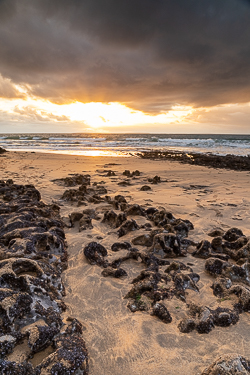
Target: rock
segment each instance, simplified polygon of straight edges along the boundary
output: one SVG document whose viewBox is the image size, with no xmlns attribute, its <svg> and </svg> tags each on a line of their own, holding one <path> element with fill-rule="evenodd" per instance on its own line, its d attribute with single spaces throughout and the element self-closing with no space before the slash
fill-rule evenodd
<svg viewBox="0 0 250 375">
<path fill-rule="evenodd" d="M 213 314 L 214 324 L 218 326 L 225 327 L 230 326 L 232 323 L 233 325 L 236 324 L 238 322 L 239 318 L 238 312 L 225 308 L 218 307 L 217 309 L 213 311 Z"/>
<path fill-rule="evenodd" d="M 248 156 L 225 155 L 207 154 L 196 153 L 192 152 L 191 154 L 188 150 L 188 153 L 176 151 L 166 150 L 168 151 L 146 151 L 138 153 L 136 155 L 145 159 L 150 159 L 157 160 L 161 159 L 177 160 L 178 162 L 190 164 L 194 165 L 209 166 L 215 168 L 219 168 L 235 170 L 239 171 L 243 170 L 248 171 L 250 170 L 250 161 Z"/>
<path fill-rule="evenodd" d="M 219 237 L 223 236 L 225 232 L 223 231 L 225 230 L 219 229 L 215 229 L 208 233 L 208 236 L 213 237 Z"/>
<path fill-rule="evenodd" d="M 173 257 L 182 256 L 182 253 L 180 245 L 180 241 L 178 237 L 171 233 L 165 234 L 166 233 L 155 234 L 153 241 L 153 244 L 150 250 L 152 253 L 156 253 L 162 256 L 163 257 Z"/>
<path fill-rule="evenodd" d="M 211 246 L 213 250 L 219 253 L 222 253 L 223 251 L 223 241 L 222 237 L 214 237 L 211 243 Z"/>
<path fill-rule="evenodd" d="M 211 243 L 209 241 L 205 240 L 202 240 L 197 246 L 197 250 L 195 250 L 192 254 L 192 256 L 200 258 L 205 259 L 209 258 L 211 254 Z"/>
<path fill-rule="evenodd" d="M 78 185 L 90 185 L 90 175 L 86 175 L 76 174 L 71 177 L 69 177 L 53 180 L 53 182 L 58 182 L 56 183 L 62 184 L 67 187 L 72 187 Z"/>
<path fill-rule="evenodd" d="M 83 217 L 83 213 L 81 212 L 74 212 L 69 215 L 70 221 L 72 226 L 74 226 L 74 223 L 78 221 Z"/>
<path fill-rule="evenodd" d="M 125 249 L 127 250 L 131 248 L 131 246 L 129 242 L 124 242 L 120 243 L 115 243 L 111 246 L 111 250 L 114 252 L 116 252 L 120 250 Z"/>
<path fill-rule="evenodd" d="M 157 184 L 161 182 L 161 178 L 160 177 L 156 175 L 156 176 L 153 177 L 155 178 L 150 178 L 149 177 L 148 182 L 151 182 L 153 184 Z"/>
<path fill-rule="evenodd" d="M 124 175 L 128 177 L 140 176 L 141 173 L 137 170 L 132 172 L 128 171 L 130 170 L 126 170 L 123 172 L 123 176 Z"/>
<path fill-rule="evenodd" d="M 0 153 L 1 155 L 6 153 L 8 151 L 4 149 L 5 148 L 0 147 Z"/>
<path fill-rule="evenodd" d="M 221 275 L 223 270 L 223 265 L 226 263 L 222 261 L 222 260 L 214 258 L 211 258 L 206 261 L 205 266 L 206 271 L 212 275 Z"/>
<path fill-rule="evenodd" d="M 150 303 L 148 299 L 143 296 L 139 295 L 138 295 L 136 299 L 132 302 L 129 302 L 127 306 L 130 310 L 130 311 L 134 313 L 134 312 L 141 311 L 149 311 L 150 309 Z"/>
<path fill-rule="evenodd" d="M 107 177 L 111 177 L 116 175 L 114 171 L 110 170 L 108 170 L 107 173 L 106 177 L 107 175 Z"/>
<path fill-rule="evenodd" d="M 93 229 L 92 220 L 88 215 L 82 215 L 84 216 L 80 219 L 79 224 L 79 232 L 80 232 L 87 229 Z"/>
<path fill-rule="evenodd" d="M 135 215 L 142 216 L 146 216 L 146 212 L 145 211 L 140 205 L 136 204 L 129 206 L 126 210 L 126 212 L 125 210 L 126 215 L 131 216 L 137 216 Z"/>
<path fill-rule="evenodd" d="M 188 224 L 181 220 L 179 220 L 179 221 L 176 225 L 174 222 L 173 227 L 176 234 L 179 238 L 184 238 L 188 236 L 189 228 Z"/>
<path fill-rule="evenodd" d="M 60 335 L 54 342 L 55 348 L 56 348 L 55 352 L 46 357 L 42 362 L 36 369 L 45 375 L 58 374 L 78 374 L 87 375 L 89 367 L 88 364 L 88 353 L 86 349 L 85 344 L 81 337 L 77 334 L 73 334 L 69 335 Z"/>
<path fill-rule="evenodd" d="M 154 214 L 150 215 L 151 217 L 148 216 L 150 220 L 152 220 L 156 226 L 158 226 L 163 227 L 163 226 L 168 224 L 172 224 L 175 220 L 174 216 L 172 215 L 173 214 L 164 210 L 158 211 L 157 209 Z"/>
<path fill-rule="evenodd" d="M 146 211 L 147 217 L 148 215 L 149 220 L 152 220 L 153 219 L 153 215 L 157 212 L 159 212 L 157 211 L 159 210 L 154 207 L 149 207 Z"/>
<path fill-rule="evenodd" d="M 98 220 L 98 216 L 95 210 L 96 209 L 92 209 L 88 208 L 89 209 L 84 209 L 82 212 L 83 215 L 87 215 L 88 216 L 92 219 L 94 219 Z"/>
<path fill-rule="evenodd" d="M 140 191 L 147 191 L 152 190 L 150 186 L 146 185 L 143 185 L 140 189 Z"/>
<path fill-rule="evenodd" d="M 104 257 L 107 256 L 107 251 L 104 246 L 96 242 L 90 242 L 84 249 L 84 254 L 91 265 L 96 264 L 100 266 L 103 266 L 105 263 Z"/>
<path fill-rule="evenodd" d="M 121 226 L 118 231 L 118 236 L 121 237 L 132 231 L 138 230 L 139 228 L 139 227 L 135 220 L 131 219 L 132 220 L 126 220 Z"/>
<path fill-rule="evenodd" d="M 229 355 L 225 355 L 221 356 L 214 361 L 208 368 L 203 371 L 201 375 L 249 375 L 250 373 L 250 361 L 246 359 L 242 356 L 237 354 L 227 354 Z"/>
<path fill-rule="evenodd" d="M 31 185 L 18 185 L 10 181 L 0 181 L 0 246 L 1 250 L 0 271 L 0 343 L 1 349 L 0 374 L 35 375 L 40 374 L 41 366 L 34 367 L 21 359 L 15 362 L 8 360 L 8 355 L 11 351 L 15 351 L 15 347 L 22 343 L 25 353 L 32 355 L 50 346 L 56 346 L 56 341 L 61 337 L 64 324 L 60 314 L 67 309 L 62 299 L 65 294 L 65 290 L 61 278 L 61 273 L 67 266 L 67 255 L 64 229 L 64 224 L 59 215 L 59 208 L 56 204 L 47 205 L 41 201 L 40 193 Z M 70 356 L 71 363 L 66 365 L 66 358 L 59 348 L 57 354 L 57 359 L 47 367 L 43 367 L 43 373 L 51 374 L 52 368 L 56 370 L 62 367 L 63 373 L 75 373 L 81 368 L 85 368 L 86 372 L 80 372 L 87 374 L 87 353 L 85 348 L 84 367 L 79 357 L 73 366 L 74 356 Z M 73 333 L 67 333 L 67 340 L 74 342 Z M 85 347 L 83 339 L 79 336 L 83 348 Z M 49 356 L 43 362 L 49 363 Z M 66 372 L 66 366 L 71 372 Z"/>
<path fill-rule="evenodd" d="M 224 234 L 223 238 L 227 241 L 231 242 L 236 241 L 239 237 L 243 236 L 243 234 L 241 230 L 237 228 L 232 228 L 230 229 Z"/>
<path fill-rule="evenodd" d="M 154 315 L 156 316 L 165 323 L 170 323 L 172 322 L 172 318 L 169 312 L 165 306 L 161 303 L 155 303 L 153 307 L 152 315 Z"/>
<path fill-rule="evenodd" d="M 153 238 L 154 236 L 150 234 L 144 234 L 134 238 L 132 240 L 133 245 L 137 245 L 149 247 L 152 246 L 153 242 Z"/>
<path fill-rule="evenodd" d="M 189 318 L 185 318 L 187 319 L 183 319 L 179 324 L 178 327 L 180 331 L 180 332 L 185 333 L 189 333 L 194 330 L 196 325 L 194 319 Z"/>
<path fill-rule="evenodd" d="M 175 284 L 176 289 L 183 292 L 184 291 L 187 289 L 191 289 L 195 291 L 199 291 L 198 286 L 197 288 L 196 282 L 198 282 L 200 278 L 198 274 L 191 273 L 189 275 L 181 273 L 177 273 L 174 277 L 173 280 Z"/>
<path fill-rule="evenodd" d="M 118 182 L 119 187 L 120 186 L 124 186 L 124 187 L 132 185 L 131 184 L 129 180 L 125 180 Z"/>
<path fill-rule="evenodd" d="M 214 322 L 213 315 L 210 309 L 206 307 L 204 308 L 202 308 L 199 314 L 199 319 L 197 323 L 195 329 L 196 327 L 197 332 L 201 334 L 206 333 L 206 334 L 210 332 L 214 326 Z"/>
<path fill-rule="evenodd" d="M 106 211 L 103 218 L 102 223 L 104 223 L 109 225 L 113 228 L 117 228 L 122 225 L 122 223 L 126 222 L 127 218 L 126 214 L 124 213 L 117 214 L 113 211 Z"/>
<path fill-rule="evenodd" d="M 122 276 L 127 276 L 127 272 L 124 269 L 120 268 L 114 269 L 110 267 L 105 268 L 102 272 L 102 275 L 105 277 L 111 276 L 117 278 L 124 277 Z"/>
</svg>

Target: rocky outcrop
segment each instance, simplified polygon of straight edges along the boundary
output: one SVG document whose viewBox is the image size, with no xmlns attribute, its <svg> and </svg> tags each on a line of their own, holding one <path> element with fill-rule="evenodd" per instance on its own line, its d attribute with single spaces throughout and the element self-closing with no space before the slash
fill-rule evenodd
<svg viewBox="0 0 250 375">
<path fill-rule="evenodd" d="M 0 373 L 5 374 L 29 374 L 33 375 L 62 373 L 79 374 L 88 374 L 88 355 L 81 333 L 81 324 L 76 320 L 70 324 L 64 324 L 61 315 L 66 309 L 63 299 L 65 292 L 61 277 L 62 272 L 67 266 L 67 254 L 64 230 L 57 205 L 47 205 L 42 202 L 39 191 L 31 185 L 16 185 L 9 179 L 8 181 L 0 181 L 0 319 Z M 36 353 L 50 346 L 53 348 L 53 353 L 47 357 L 35 368 L 29 363 L 29 359 Z M 21 343 L 26 343 L 23 360 L 19 361 L 18 356 L 14 361 L 16 348 Z"/>
</svg>

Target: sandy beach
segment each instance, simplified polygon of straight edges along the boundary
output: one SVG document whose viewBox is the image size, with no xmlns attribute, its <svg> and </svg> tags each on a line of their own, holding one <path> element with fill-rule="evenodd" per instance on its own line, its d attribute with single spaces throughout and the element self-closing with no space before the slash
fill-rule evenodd
<svg viewBox="0 0 250 375">
<path fill-rule="evenodd" d="M 233 299 L 219 298 L 213 294 L 211 287 L 216 278 L 205 271 L 204 265 L 206 260 L 191 256 L 196 244 L 204 240 L 213 240 L 208 234 L 218 228 L 224 233 L 231 228 L 239 227 L 245 236 L 250 236 L 250 205 L 249 188 L 250 172 L 216 169 L 179 163 L 175 161 L 163 160 L 148 160 L 135 157 L 90 157 L 40 153 L 9 152 L 0 157 L 1 180 L 11 179 L 17 184 L 33 184 L 41 194 L 42 200 L 47 204 L 54 203 L 60 207 L 60 214 L 66 225 L 64 229 L 68 246 L 68 268 L 63 272 L 62 276 L 66 291 L 64 301 L 67 306 L 65 317 L 72 316 L 78 319 L 83 325 L 83 335 L 89 355 L 89 374 L 94 375 L 143 375 L 163 375 L 168 374 L 199 375 L 220 355 L 236 353 L 250 359 L 249 312 L 244 311 L 240 314 L 237 323 L 226 327 L 215 326 L 209 333 L 199 334 L 196 329 L 188 333 L 181 333 L 177 325 L 188 315 L 188 305 L 192 303 L 212 309 L 219 307 L 232 309 Z M 146 217 L 128 215 L 128 219 L 134 219 L 140 228 L 118 238 L 117 229 L 102 221 L 104 214 L 113 208 L 105 200 L 98 202 L 86 202 L 82 205 L 62 199 L 64 191 L 71 188 L 55 180 L 73 176 L 74 174 L 90 175 L 90 186 L 104 186 L 111 199 L 121 194 L 129 205 L 139 204 L 145 210 L 151 207 L 173 213 L 173 217 L 191 221 L 195 229 L 188 231 L 188 239 L 194 242 L 183 257 L 167 259 L 171 262 L 177 260 L 191 267 L 201 278 L 197 283 L 198 290 L 185 289 L 186 303 L 174 296 L 164 302 L 172 318 L 171 323 L 166 324 L 146 311 L 131 312 L 127 307 L 129 300 L 124 298 L 131 289 L 133 279 L 146 269 L 140 260 L 129 259 L 121 264 L 128 276 L 119 278 L 102 276 L 102 267 L 90 264 L 84 255 L 84 248 L 92 241 L 98 242 L 108 250 L 107 258 L 109 262 L 127 254 L 127 250 L 120 250 L 118 254 L 110 250 L 114 243 L 127 241 L 131 243 L 134 238 L 149 232 L 145 230 Z M 94 209 L 96 216 L 92 220 L 92 227 L 79 231 L 79 220 L 72 227 L 68 216 L 75 212 L 81 212 L 86 209 Z M 124 170 L 141 172 L 139 176 L 129 177 L 123 175 Z M 153 184 L 147 180 L 160 175 L 161 182 Z M 140 190 L 145 184 L 151 188 L 148 192 Z M 146 246 L 136 245 L 138 251 L 143 251 Z M 33 363 L 39 364 L 39 352 Z M 119 210 L 113 210 L 118 214 Z"/>
</svg>

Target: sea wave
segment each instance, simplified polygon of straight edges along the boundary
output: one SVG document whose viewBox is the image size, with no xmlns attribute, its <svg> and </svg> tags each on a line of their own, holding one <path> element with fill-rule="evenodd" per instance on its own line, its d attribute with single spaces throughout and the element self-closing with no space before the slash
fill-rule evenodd
<svg viewBox="0 0 250 375">
<path fill-rule="evenodd" d="M 77 154 L 87 152 L 100 150 L 104 153 L 106 149 L 115 152 L 122 152 L 126 153 L 142 151 L 146 151 L 151 149 L 184 151 L 187 152 L 210 152 L 221 155 L 225 154 L 244 155 L 250 154 L 250 136 L 242 135 L 182 135 L 150 134 L 131 134 L 127 135 L 121 134 L 108 134 L 104 136 L 100 134 L 20 134 L 2 134 L 0 137 L 0 146 L 8 150 L 43 151 L 50 152 L 75 153 Z"/>
</svg>

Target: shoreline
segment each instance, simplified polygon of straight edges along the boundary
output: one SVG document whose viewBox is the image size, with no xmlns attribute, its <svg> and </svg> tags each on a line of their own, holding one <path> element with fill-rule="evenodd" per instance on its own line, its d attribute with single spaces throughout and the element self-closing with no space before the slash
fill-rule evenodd
<svg viewBox="0 0 250 375">
<path fill-rule="evenodd" d="M 115 158 L 138 158 L 159 161 L 175 161 L 182 164 L 187 164 L 191 165 L 217 169 L 223 169 L 239 171 L 250 171 L 250 155 L 246 156 L 242 156 L 230 154 L 224 155 L 220 155 L 209 152 L 189 152 L 168 150 L 164 151 L 158 150 L 143 151 L 137 152 L 136 151 L 132 152 L 104 150 L 91 150 L 75 153 L 75 151 L 69 152 L 71 151 L 54 151 L 48 152 L 48 150 L 6 150 L 0 147 L 0 156 L 6 155 L 7 152 L 16 153 L 38 154 L 53 155 L 58 155 L 62 157 L 72 156 L 73 157 L 88 157 L 96 158 L 100 157 Z"/>
<path fill-rule="evenodd" d="M 128 300 L 123 298 L 131 289 L 133 280 L 146 268 L 140 260 L 129 259 L 120 264 L 128 275 L 120 278 L 106 277 L 102 275 L 102 267 L 90 264 L 84 254 L 84 248 L 91 242 L 98 242 L 108 250 L 107 261 L 111 262 L 120 257 L 126 256 L 126 250 L 112 252 L 111 248 L 114 243 L 127 241 L 132 244 L 135 237 L 149 233 L 143 226 L 150 222 L 154 229 L 158 229 L 146 216 L 128 215 L 130 220 L 134 219 L 140 228 L 130 232 L 119 239 L 117 232 L 118 228 L 111 227 L 109 223 L 102 223 L 105 212 L 112 210 L 117 214 L 125 212 L 114 207 L 104 198 L 107 194 L 113 203 L 115 196 L 123 195 L 129 206 L 137 204 L 145 210 L 152 207 L 172 213 L 176 219 L 188 220 L 194 225 L 194 229 L 189 230 L 187 239 L 196 243 L 206 240 L 211 242 L 212 238 L 208 235 L 212 230 L 220 228 L 224 233 L 232 227 L 239 227 L 248 237 L 250 225 L 250 200 L 246 194 L 249 184 L 249 172 L 209 168 L 202 166 L 174 163 L 169 160 L 162 161 L 139 158 L 91 157 L 53 154 L 18 152 L 8 152 L 1 159 L 1 178 L 5 180 L 12 178 L 15 183 L 32 184 L 41 192 L 42 200 L 47 204 L 57 204 L 60 208 L 61 217 L 67 225 L 65 229 L 66 239 L 68 244 L 69 266 L 62 275 L 66 291 L 65 302 L 67 306 L 67 314 L 79 320 L 83 326 L 84 336 L 89 354 L 90 375 L 98 374 L 105 375 L 116 373 L 120 375 L 146 373 L 157 375 L 183 373 L 184 375 L 201 374 L 218 356 L 236 352 L 250 359 L 250 343 L 247 333 L 250 325 L 248 312 L 241 313 L 238 322 L 234 325 L 226 327 L 215 327 L 207 334 L 199 334 L 195 330 L 189 333 L 180 333 L 178 326 L 181 320 L 187 316 L 188 309 L 185 303 L 175 296 L 170 300 L 163 301 L 172 317 L 172 323 L 166 324 L 145 311 L 132 312 L 127 308 Z M 186 257 L 166 258 L 170 262 L 192 263 L 193 272 L 199 274 L 200 280 L 197 284 L 199 292 L 189 289 L 185 293 L 186 300 L 215 310 L 219 306 L 231 308 L 231 300 L 214 297 L 211 286 L 215 279 L 204 270 L 205 260 L 191 256 L 191 247 Z M 78 190 L 80 185 L 66 186 L 64 182 L 54 182 L 58 179 L 73 178 L 76 174 L 90 175 L 90 189 L 103 186 L 108 192 L 100 195 L 103 200 L 91 200 L 89 194 L 80 206 L 78 201 L 68 201 L 61 198 L 66 190 Z M 70 225 L 69 215 L 88 209 L 94 210 L 97 216 L 92 219 L 92 227 L 79 231 L 79 221 L 74 221 L 74 226 Z M 134 245 L 141 253 L 147 248 L 141 245 Z M 161 182 L 154 184 L 153 180 L 157 174 Z M 141 191 L 143 185 L 148 185 L 151 190 Z M 164 271 L 167 266 L 160 266 L 160 272 L 165 275 Z M 140 171 L 140 175 L 132 174 L 136 170 Z M 130 174 L 123 174 L 126 170 L 130 170 Z"/>
</svg>

